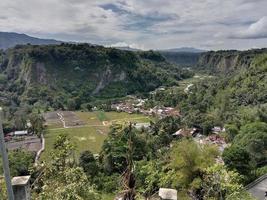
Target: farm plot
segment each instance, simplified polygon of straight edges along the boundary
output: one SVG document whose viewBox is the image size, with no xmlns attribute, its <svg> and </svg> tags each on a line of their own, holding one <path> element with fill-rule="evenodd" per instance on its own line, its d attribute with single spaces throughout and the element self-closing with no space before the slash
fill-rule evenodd
<svg viewBox="0 0 267 200">
<path fill-rule="evenodd" d="M 36 136 L 24 136 L 22 137 L 13 139 L 5 144 L 8 150 L 23 149 L 28 151 L 35 152 L 39 151 L 41 148 L 41 139 Z"/>
<path fill-rule="evenodd" d="M 149 117 L 139 114 L 131 114 L 125 113 L 96 111 L 94 112 L 80 112 L 62 111 L 56 112 L 46 113 L 45 116 L 47 127 L 47 133 L 45 134 L 46 144 L 45 150 L 41 157 L 45 160 L 49 158 L 52 149 L 57 136 L 60 134 L 67 134 L 76 147 L 76 155 L 79 155 L 82 151 L 89 150 L 94 153 L 98 153 L 101 149 L 103 143 L 110 129 L 110 125 L 114 123 L 124 123 L 129 121 L 134 122 L 148 122 L 151 120 Z"/>
<path fill-rule="evenodd" d="M 82 151 L 89 150 L 93 152 L 94 153 L 99 153 L 99 152 L 104 141 L 106 137 L 106 135 L 102 133 L 103 131 L 100 127 L 100 129 L 92 127 L 79 127 L 75 128 L 54 129 L 49 129 L 45 137 L 46 141 L 46 148 L 41 158 L 45 160 L 49 159 L 52 148 L 53 150 L 53 145 L 57 137 L 61 134 L 65 134 L 69 137 L 76 148 L 76 155 L 79 156 L 79 155 Z"/>
</svg>

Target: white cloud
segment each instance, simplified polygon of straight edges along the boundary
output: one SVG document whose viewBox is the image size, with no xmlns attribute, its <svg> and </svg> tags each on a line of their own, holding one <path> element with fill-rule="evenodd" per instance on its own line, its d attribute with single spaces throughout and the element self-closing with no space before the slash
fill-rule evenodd
<svg viewBox="0 0 267 200">
<path fill-rule="evenodd" d="M 267 38 L 267 16 L 264 16 L 256 22 L 250 25 L 247 29 L 236 32 L 238 33 L 233 34 L 233 38 L 250 39 L 256 39 Z"/>
<path fill-rule="evenodd" d="M 261 0 L 162 0 L 80 0 L 0 0 L 0 31 L 10 31 L 21 32 L 35 36 L 53 38 L 61 40 L 67 40 L 88 42 L 108 45 L 123 42 L 133 48 L 168 48 L 185 46 L 204 47 L 208 47 L 212 49 L 224 48 L 250 48 L 251 46 L 267 47 L 266 30 L 266 14 L 267 0 Z M 263 38 L 260 40 L 255 40 L 255 38 Z M 240 41 L 238 38 L 244 38 Z"/>
<path fill-rule="evenodd" d="M 125 42 L 118 42 L 113 44 L 107 45 L 105 46 L 110 47 L 127 47 L 135 49 L 147 50 L 144 45 L 142 45 L 134 43 L 129 44 Z"/>
</svg>

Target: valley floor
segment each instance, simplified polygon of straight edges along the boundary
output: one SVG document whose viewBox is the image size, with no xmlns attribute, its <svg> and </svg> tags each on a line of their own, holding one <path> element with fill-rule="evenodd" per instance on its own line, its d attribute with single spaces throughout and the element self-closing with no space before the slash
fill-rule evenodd
<svg viewBox="0 0 267 200">
<path fill-rule="evenodd" d="M 139 114 L 130 114 L 122 112 L 105 112 L 101 111 L 87 112 L 80 112 L 62 111 L 57 112 L 50 112 L 45 114 L 46 123 L 47 131 L 45 135 L 46 145 L 45 150 L 40 159 L 45 160 L 50 157 L 50 151 L 53 147 L 53 143 L 55 142 L 57 136 L 61 134 L 67 134 L 76 147 L 77 155 L 79 155 L 82 151 L 89 150 L 96 154 L 101 150 L 101 147 L 110 129 L 108 128 L 114 123 L 125 123 L 130 121 L 136 123 L 149 123 L 152 119 L 146 116 Z"/>
</svg>

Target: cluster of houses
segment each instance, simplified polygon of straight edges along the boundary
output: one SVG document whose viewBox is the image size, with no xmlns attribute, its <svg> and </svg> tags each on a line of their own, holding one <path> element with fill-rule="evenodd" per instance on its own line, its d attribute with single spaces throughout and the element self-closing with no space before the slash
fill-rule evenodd
<svg viewBox="0 0 267 200">
<path fill-rule="evenodd" d="M 219 151 L 223 152 L 224 150 L 228 145 L 225 141 L 225 140 L 221 135 L 217 134 L 213 134 L 205 137 L 196 137 L 195 140 L 196 141 L 200 144 L 212 144 L 217 146 L 219 150 Z"/>
<path fill-rule="evenodd" d="M 180 114 L 178 109 L 172 107 L 156 106 L 152 108 L 148 109 L 146 109 L 144 105 L 147 100 L 148 99 L 140 99 L 136 98 L 138 99 L 132 99 L 124 101 L 117 103 L 112 104 L 111 107 L 112 109 L 117 111 L 120 112 L 125 112 L 130 114 L 135 113 L 141 113 L 148 116 L 156 116 L 160 118 L 163 118 L 167 116 L 179 116 Z"/>
<path fill-rule="evenodd" d="M 221 133 L 225 132 L 225 128 L 217 127 L 213 127 L 212 130 L 212 134 L 208 136 L 204 136 L 201 129 L 197 127 L 193 127 L 195 128 L 187 129 L 180 129 L 171 135 L 176 138 L 191 137 L 193 137 L 196 142 L 200 144 L 212 144 L 217 146 L 219 150 L 219 151 L 223 152 L 224 149 L 228 146 L 224 138 L 221 134 Z"/>
</svg>

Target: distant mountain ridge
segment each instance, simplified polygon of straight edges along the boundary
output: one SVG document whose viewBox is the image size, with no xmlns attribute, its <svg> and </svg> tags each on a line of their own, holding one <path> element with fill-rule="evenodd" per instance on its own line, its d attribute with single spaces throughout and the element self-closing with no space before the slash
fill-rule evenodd
<svg viewBox="0 0 267 200">
<path fill-rule="evenodd" d="M 166 60 L 172 63 L 174 63 L 181 66 L 192 66 L 197 64 L 200 54 L 207 52 L 205 51 L 207 50 L 198 49 L 191 47 L 180 47 L 182 48 L 177 48 L 167 49 L 157 50 L 158 52 L 166 58 Z"/>
<path fill-rule="evenodd" d="M 17 45 L 29 44 L 36 45 L 42 45 L 55 44 L 59 44 L 63 42 L 52 39 L 42 39 L 34 37 L 29 36 L 29 35 L 12 32 L 0 32 L 0 49 L 6 49 L 11 48 Z"/>
<path fill-rule="evenodd" d="M 131 51 L 143 51 L 141 49 L 133 48 L 132 48 L 128 46 L 122 46 L 118 47 L 112 47 L 120 50 Z"/>
<path fill-rule="evenodd" d="M 207 51 L 208 50 L 199 49 L 191 47 L 180 47 L 182 48 L 177 48 L 165 49 L 159 50 L 157 51 L 164 52 L 178 52 L 176 53 L 180 52 L 183 53 L 181 52 L 185 53 L 183 52 L 192 53 L 202 53 Z"/>
</svg>

